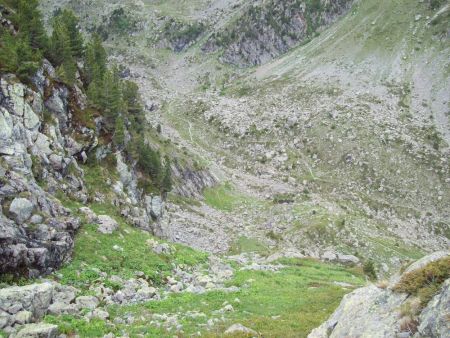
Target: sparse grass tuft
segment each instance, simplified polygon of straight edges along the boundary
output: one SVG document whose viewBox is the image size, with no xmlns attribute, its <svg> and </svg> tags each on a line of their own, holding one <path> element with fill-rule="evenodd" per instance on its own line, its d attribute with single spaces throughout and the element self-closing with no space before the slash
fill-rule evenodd
<svg viewBox="0 0 450 338">
<path fill-rule="evenodd" d="M 422 268 L 404 275 L 394 288 L 394 291 L 408 293 L 419 297 L 423 306 L 427 304 L 438 291 L 443 282 L 450 277 L 450 258 L 447 257 L 431 263 Z"/>
</svg>

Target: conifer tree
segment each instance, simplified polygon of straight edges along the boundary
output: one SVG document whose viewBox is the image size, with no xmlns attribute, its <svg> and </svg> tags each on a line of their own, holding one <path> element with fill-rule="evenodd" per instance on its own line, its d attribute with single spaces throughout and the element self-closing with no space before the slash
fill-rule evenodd
<svg viewBox="0 0 450 338">
<path fill-rule="evenodd" d="M 171 164 L 170 160 L 168 156 L 165 157 L 164 171 L 162 180 L 161 185 L 161 191 L 164 193 L 170 192 L 172 189 L 172 185 L 171 168 Z"/>
<path fill-rule="evenodd" d="M 16 13 L 12 19 L 19 28 L 19 38 L 27 39 L 29 44 L 32 48 L 46 51 L 48 44 L 48 39 L 42 20 L 42 16 L 38 8 L 39 3 L 38 0 L 18 0 L 12 4 L 15 9 Z"/>
<path fill-rule="evenodd" d="M 124 146 L 125 142 L 125 127 L 124 120 L 122 116 L 118 116 L 116 119 L 115 124 L 115 128 L 114 133 L 113 140 L 117 148 L 121 148 Z"/>
<path fill-rule="evenodd" d="M 71 48 L 71 53 L 74 58 L 79 58 L 83 56 L 84 46 L 84 42 L 83 37 L 79 29 L 79 21 L 72 11 L 65 9 L 59 14 L 58 14 L 55 20 L 66 26 Z"/>
<path fill-rule="evenodd" d="M 92 82 L 96 82 L 97 84 L 102 81 L 103 81 L 103 77 L 107 69 L 107 55 L 100 38 L 97 34 L 94 34 L 89 42 L 86 47 L 85 58 L 85 66 L 86 78 L 89 85 Z"/>
<path fill-rule="evenodd" d="M 72 48 L 69 31 L 67 25 L 59 19 L 53 22 L 53 31 L 52 36 L 50 42 L 50 48 L 51 52 L 52 60 L 55 64 L 60 66 L 58 70 L 59 75 L 66 84 L 71 85 L 75 82 L 77 69 L 76 62 L 72 52 Z"/>
<path fill-rule="evenodd" d="M 0 70 L 6 72 L 16 72 L 18 65 L 18 58 L 16 42 L 17 40 L 11 35 L 9 31 L 5 30 L 0 30 Z"/>
</svg>

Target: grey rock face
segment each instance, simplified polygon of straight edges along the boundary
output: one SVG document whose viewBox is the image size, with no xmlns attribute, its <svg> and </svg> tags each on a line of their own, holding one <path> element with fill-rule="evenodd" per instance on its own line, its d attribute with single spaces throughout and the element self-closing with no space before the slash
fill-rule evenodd
<svg viewBox="0 0 450 338">
<path fill-rule="evenodd" d="M 13 217 L 17 223 L 21 224 L 28 220 L 31 216 L 34 207 L 32 203 L 28 200 L 24 198 L 15 198 L 12 202 L 10 206 L 9 212 Z"/>
<path fill-rule="evenodd" d="M 401 309 L 409 300 L 409 295 L 392 291 L 388 288 L 384 289 L 371 285 L 356 290 L 344 297 L 339 307 L 327 321 L 310 333 L 309 338 L 356 337 L 409 337 L 413 335 L 402 326 L 403 319 L 410 321 L 410 317 L 402 317 Z M 441 291 L 429 303 L 418 318 L 419 323 L 418 332 L 414 337 L 449 337 L 450 327 L 448 319 L 450 312 L 450 279 L 443 284 Z M 438 252 L 420 259 L 403 273 L 407 274 L 426 265 L 440 258 L 446 257 L 448 253 Z"/>
<path fill-rule="evenodd" d="M 188 197 L 200 197 L 204 189 L 210 187 L 217 185 L 218 181 L 209 171 L 195 171 L 188 169 L 184 169 L 175 165 L 172 170 L 174 177 L 178 178 L 182 183 L 174 188 L 174 192 L 183 196 Z"/>
<path fill-rule="evenodd" d="M 63 87 L 54 90 L 52 95 L 45 103 L 46 108 L 51 112 L 55 114 L 63 131 L 66 130 L 68 126 L 69 118 L 67 109 L 68 101 L 68 96 L 69 94 L 67 88 Z"/>
<path fill-rule="evenodd" d="M 417 337 L 450 337 L 450 278 L 444 284 L 440 293 L 433 298 L 422 312 L 419 318 L 420 326 L 419 325 Z"/>
<path fill-rule="evenodd" d="M 218 32 L 210 38 L 202 48 L 206 52 L 211 52 L 224 48 L 223 61 L 229 63 L 240 66 L 251 66 L 265 63 L 285 52 L 295 45 L 311 36 L 314 31 L 333 22 L 341 15 L 347 12 L 353 2 L 349 0 L 335 0 L 327 1 L 326 7 L 315 8 L 307 3 L 300 4 L 296 1 L 267 1 L 247 7 L 239 19 L 233 26 Z"/>
<path fill-rule="evenodd" d="M 41 79 L 42 88 L 35 92 L 17 81 L 14 77 L 0 77 L 0 172 L 7 184 L 0 184 L 0 202 L 3 210 L 8 211 L 8 217 L 16 222 L 12 222 L 0 212 L 0 273 L 10 273 L 29 277 L 33 277 L 51 272 L 69 258 L 73 245 L 73 236 L 80 224 L 76 219 L 70 217 L 68 211 L 56 200 L 37 184 L 36 179 L 46 179 L 49 190 L 61 189 L 74 192 L 82 197 L 84 187 L 77 176 L 82 174 L 75 161 L 64 147 L 64 141 L 59 126 L 50 124 L 42 128 L 41 117 L 43 109 L 42 91 L 47 89 L 48 81 Z M 75 169 L 70 173 L 66 173 L 69 165 Z M 69 118 L 69 111 L 60 111 Z M 49 70 L 43 69 L 42 74 L 48 74 Z M 29 223 L 37 225 L 36 227 L 28 227 Z M 31 220 L 32 212 L 37 212 Z"/>
</svg>

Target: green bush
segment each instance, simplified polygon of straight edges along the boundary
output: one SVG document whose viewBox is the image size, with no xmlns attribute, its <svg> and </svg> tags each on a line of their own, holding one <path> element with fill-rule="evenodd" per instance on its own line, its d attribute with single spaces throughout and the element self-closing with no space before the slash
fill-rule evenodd
<svg viewBox="0 0 450 338">
<path fill-rule="evenodd" d="M 403 292 L 417 296 L 421 299 L 422 305 L 426 305 L 439 289 L 443 282 L 450 277 L 450 258 L 447 257 L 431 263 L 422 268 L 403 275 L 401 279 L 394 288 L 394 291 Z"/>
<path fill-rule="evenodd" d="M 374 264 L 372 260 L 369 260 L 365 262 L 363 266 L 363 271 L 370 279 L 375 280 L 377 279 L 377 276 Z"/>
</svg>

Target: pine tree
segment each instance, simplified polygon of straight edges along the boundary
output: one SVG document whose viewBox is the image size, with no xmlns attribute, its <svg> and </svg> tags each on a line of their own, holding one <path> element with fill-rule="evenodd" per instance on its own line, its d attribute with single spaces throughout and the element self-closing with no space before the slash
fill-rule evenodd
<svg viewBox="0 0 450 338">
<path fill-rule="evenodd" d="M 18 60 L 18 56 L 16 43 L 16 39 L 11 35 L 9 31 L 5 30 L 0 30 L 0 70 L 4 72 L 16 72 L 19 64 Z"/>
<path fill-rule="evenodd" d="M 47 50 L 48 44 L 48 39 L 42 20 L 42 16 L 38 8 L 39 3 L 38 0 L 17 0 L 13 6 L 16 10 L 16 14 L 12 18 L 14 22 L 19 28 L 19 37 L 28 40 L 29 45 L 34 49 L 39 49 L 43 51 Z"/>
<path fill-rule="evenodd" d="M 56 19 L 53 23 L 53 30 L 52 35 L 50 41 L 50 48 L 51 60 L 57 65 L 61 65 L 64 61 L 64 60 L 69 54 L 71 57 L 71 46 L 70 39 L 67 28 L 63 23 Z"/>
<path fill-rule="evenodd" d="M 42 54 L 33 50 L 29 44 L 28 40 L 23 39 L 19 39 L 16 41 L 17 61 L 18 63 L 17 74 L 21 80 L 26 81 L 32 76 L 36 73 L 40 66 L 40 62 L 42 58 Z"/>
<path fill-rule="evenodd" d="M 113 140 L 117 148 L 121 148 L 124 146 L 125 142 L 125 127 L 124 120 L 122 116 L 117 117 L 117 118 L 115 122 L 115 129 L 114 133 Z"/>
<path fill-rule="evenodd" d="M 142 110 L 141 98 L 139 92 L 139 88 L 137 84 L 131 81 L 124 81 L 123 86 L 122 93 L 123 91 L 123 99 L 126 105 L 126 110 L 131 114 L 141 114 L 143 109 Z"/>
<path fill-rule="evenodd" d="M 141 140 L 138 144 L 137 148 L 138 154 L 138 165 L 141 170 L 145 173 L 149 175 L 155 185 L 159 186 L 161 174 L 161 168 L 162 170 L 160 155 L 159 153 L 148 146 Z"/>
<path fill-rule="evenodd" d="M 84 42 L 83 37 L 78 27 L 79 23 L 78 19 L 71 11 L 65 9 L 57 14 L 53 20 L 53 26 L 62 25 L 66 27 L 71 51 L 72 58 L 79 58 L 83 56 L 84 48 Z"/>
<path fill-rule="evenodd" d="M 97 34 L 94 34 L 89 42 L 86 47 L 85 58 L 85 66 L 86 78 L 89 85 L 92 82 L 98 82 L 102 81 L 107 69 L 107 55 L 100 38 Z"/>
<path fill-rule="evenodd" d="M 166 155 L 165 159 L 164 172 L 161 184 L 161 191 L 164 193 L 170 192 L 172 189 L 172 185 L 171 168 L 171 164 L 170 160 Z"/>
<path fill-rule="evenodd" d="M 60 66 L 58 70 L 59 75 L 64 82 L 69 85 L 73 85 L 76 80 L 76 75 L 77 69 L 76 62 L 73 55 L 72 51 L 72 47 L 68 28 L 65 23 L 60 20 L 54 20 L 53 25 L 53 31 L 50 43 L 50 48 L 52 60 L 55 64 Z"/>
</svg>

